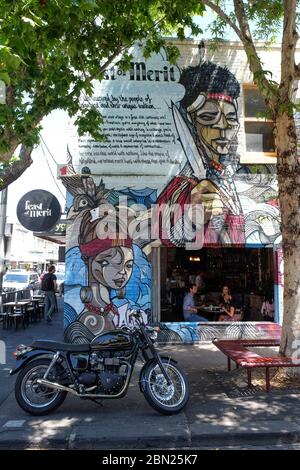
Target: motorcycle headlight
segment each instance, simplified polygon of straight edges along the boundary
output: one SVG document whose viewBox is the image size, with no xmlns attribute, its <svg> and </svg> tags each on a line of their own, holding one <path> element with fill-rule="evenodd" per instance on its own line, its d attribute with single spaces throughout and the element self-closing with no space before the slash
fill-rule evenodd
<svg viewBox="0 0 300 470">
<path fill-rule="evenodd" d="M 153 341 L 157 340 L 158 334 L 158 333 L 160 330 L 160 328 L 158 327 L 148 327 L 148 331 L 150 339 Z"/>
<path fill-rule="evenodd" d="M 153 341 L 157 340 L 158 334 L 156 331 L 152 331 L 154 332 L 150 333 L 150 335 L 149 335 L 151 340 Z"/>
</svg>

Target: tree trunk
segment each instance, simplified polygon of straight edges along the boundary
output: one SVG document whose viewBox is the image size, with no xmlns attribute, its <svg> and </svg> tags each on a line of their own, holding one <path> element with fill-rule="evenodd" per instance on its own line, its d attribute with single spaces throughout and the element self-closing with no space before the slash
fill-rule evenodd
<svg viewBox="0 0 300 470">
<path fill-rule="evenodd" d="M 19 159 L 10 164 L 7 168 L 0 172 L 0 191 L 6 188 L 13 182 L 19 178 L 24 172 L 32 163 L 31 155 L 34 148 L 22 145 L 20 151 L 19 155 Z"/>
<path fill-rule="evenodd" d="M 300 162 L 297 155 L 297 138 L 294 118 L 291 113 L 286 112 L 276 116 L 276 126 L 277 168 L 279 192 L 279 198 L 282 222 L 281 226 L 283 245 L 284 267 L 284 302 L 283 331 L 280 348 L 280 352 L 286 356 L 290 356 L 294 353 L 298 346 L 293 342 L 300 339 L 300 212 L 299 208 L 300 202 Z"/>
</svg>

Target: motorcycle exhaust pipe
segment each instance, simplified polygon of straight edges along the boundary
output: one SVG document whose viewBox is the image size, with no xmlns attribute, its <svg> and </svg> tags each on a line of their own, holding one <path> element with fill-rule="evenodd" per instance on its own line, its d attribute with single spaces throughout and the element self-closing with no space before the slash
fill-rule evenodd
<svg viewBox="0 0 300 470">
<path fill-rule="evenodd" d="M 70 388 L 57 383 L 51 382 L 45 379 L 38 379 L 37 382 L 40 385 L 45 386 L 52 389 L 55 389 L 72 393 L 75 395 L 78 395 L 78 393 L 74 390 Z"/>
<path fill-rule="evenodd" d="M 125 383 L 125 384 L 121 391 L 116 395 L 95 394 L 89 393 L 79 393 L 75 390 L 73 389 L 54 382 L 51 382 L 45 379 L 38 379 L 37 382 L 40 385 L 53 389 L 55 389 L 67 392 L 72 394 L 78 397 L 85 398 L 99 399 L 110 398 L 116 398 L 122 394 L 127 385 L 127 383 Z M 127 381 L 128 382 L 129 381 L 129 377 Z"/>
</svg>

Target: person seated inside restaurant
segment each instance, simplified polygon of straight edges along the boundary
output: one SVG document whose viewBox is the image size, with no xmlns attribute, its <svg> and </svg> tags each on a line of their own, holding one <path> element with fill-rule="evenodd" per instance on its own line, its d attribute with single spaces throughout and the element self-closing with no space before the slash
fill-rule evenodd
<svg viewBox="0 0 300 470">
<path fill-rule="evenodd" d="M 261 308 L 261 314 L 263 315 L 263 319 L 266 321 L 274 321 L 274 300 L 271 295 L 266 295 L 264 299 L 264 301 Z"/>
<path fill-rule="evenodd" d="M 183 314 L 185 321 L 194 322 L 207 322 L 208 320 L 200 315 L 198 314 L 198 310 L 202 308 L 203 306 L 204 305 L 200 305 L 196 306 L 195 297 L 197 293 L 198 289 L 196 284 L 189 284 L 188 293 L 185 295 L 183 303 Z"/>
<path fill-rule="evenodd" d="M 234 320 L 235 310 L 233 302 L 233 298 L 231 294 L 228 286 L 224 285 L 222 289 L 222 292 L 219 298 L 219 306 L 222 307 L 223 313 L 219 316 L 218 321 L 232 321 Z"/>
</svg>

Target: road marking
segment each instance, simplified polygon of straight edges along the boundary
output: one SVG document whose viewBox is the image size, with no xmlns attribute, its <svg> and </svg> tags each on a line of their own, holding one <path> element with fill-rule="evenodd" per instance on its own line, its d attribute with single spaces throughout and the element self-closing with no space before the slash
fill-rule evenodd
<svg viewBox="0 0 300 470">
<path fill-rule="evenodd" d="M 68 442 L 68 449 L 70 450 L 74 448 L 74 442 L 76 437 L 76 433 L 74 431 L 72 434 L 71 432 Z"/>
<path fill-rule="evenodd" d="M 3 426 L 3 427 L 8 428 L 20 428 L 24 425 L 25 421 L 26 420 L 8 420 Z"/>
</svg>

